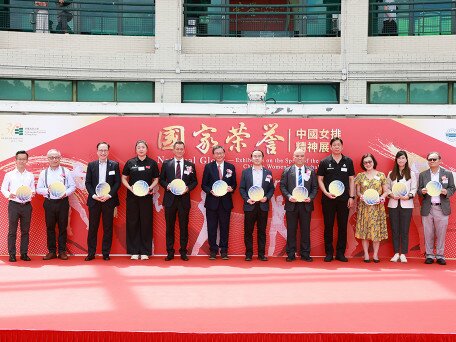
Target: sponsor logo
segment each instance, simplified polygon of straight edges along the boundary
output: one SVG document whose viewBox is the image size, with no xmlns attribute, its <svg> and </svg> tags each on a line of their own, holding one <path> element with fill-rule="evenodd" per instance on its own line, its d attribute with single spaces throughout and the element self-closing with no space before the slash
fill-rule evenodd
<svg viewBox="0 0 456 342">
<path fill-rule="evenodd" d="M 445 133 L 446 139 L 451 142 L 455 142 L 456 140 L 456 129 L 454 128 L 449 128 Z"/>
</svg>

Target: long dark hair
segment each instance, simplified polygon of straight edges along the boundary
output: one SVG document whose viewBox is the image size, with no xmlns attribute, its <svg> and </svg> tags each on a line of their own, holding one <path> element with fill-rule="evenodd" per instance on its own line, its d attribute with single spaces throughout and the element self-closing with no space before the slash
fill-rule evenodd
<svg viewBox="0 0 456 342">
<path fill-rule="evenodd" d="M 403 172 L 402 176 L 408 181 L 411 177 L 411 172 L 408 161 L 408 156 L 406 152 L 406 151 L 402 150 L 398 151 L 395 157 L 395 164 L 393 169 L 390 175 L 390 179 L 394 181 L 398 179 L 398 178 L 401 174 L 400 173 L 399 166 L 397 162 L 397 159 L 402 156 L 405 156 L 407 160 L 403 170 Z"/>
</svg>

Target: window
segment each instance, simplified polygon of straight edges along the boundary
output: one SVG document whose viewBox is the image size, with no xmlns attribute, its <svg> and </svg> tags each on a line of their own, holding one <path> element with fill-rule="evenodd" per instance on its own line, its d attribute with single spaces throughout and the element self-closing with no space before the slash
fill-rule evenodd
<svg viewBox="0 0 456 342">
<path fill-rule="evenodd" d="M 411 83 L 410 86 L 410 103 L 417 104 L 448 104 L 448 83 Z"/>
<path fill-rule="evenodd" d="M 0 100 L 32 100 L 32 80 L 8 79 L 0 79 Z"/>
<path fill-rule="evenodd" d="M 369 99 L 369 103 L 378 104 L 403 104 L 407 103 L 407 84 L 403 83 L 387 83 L 383 84 L 371 84 L 370 87 Z"/>
<path fill-rule="evenodd" d="M 455 83 L 441 82 L 411 82 L 409 83 L 373 83 L 368 85 L 368 95 L 369 103 L 376 104 L 443 104 L 456 103 L 456 99 L 454 95 L 454 89 Z M 449 94 L 453 94 L 452 98 Z"/>
<path fill-rule="evenodd" d="M 117 82 L 117 102 L 154 102 L 154 84 L 151 82 Z"/>
<path fill-rule="evenodd" d="M 108 102 L 114 101 L 114 82 L 78 81 L 77 84 L 77 101 Z"/>
<path fill-rule="evenodd" d="M 61 81 L 53 80 L 47 81 L 37 80 L 33 83 L 35 83 L 35 100 L 52 101 L 72 101 L 73 93 L 72 81 Z"/>
</svg>

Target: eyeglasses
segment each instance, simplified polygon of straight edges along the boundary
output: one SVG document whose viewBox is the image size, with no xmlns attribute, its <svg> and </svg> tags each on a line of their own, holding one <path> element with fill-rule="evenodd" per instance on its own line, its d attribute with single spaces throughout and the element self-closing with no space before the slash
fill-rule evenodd
<svg viewBox="0 0 456 342">
<path fill-rule="evenodd" d="M 363 163 L 364 165 L 373 163 L 373 161 L 371 160 L 367 160 L 369 161 L 364 161 Z"/>
<path fill-rule="evenodd" d="M 49 156 L 48 159 L 51 160 L 58 160 L 62 157 L 58 156 Z"/>
<path fill-rule="evenodd" d="M 430 162 L 435 162 L 439 160 L 440 159 L 434 158 L 428 158 L 427 160 Z"/>
</svg>

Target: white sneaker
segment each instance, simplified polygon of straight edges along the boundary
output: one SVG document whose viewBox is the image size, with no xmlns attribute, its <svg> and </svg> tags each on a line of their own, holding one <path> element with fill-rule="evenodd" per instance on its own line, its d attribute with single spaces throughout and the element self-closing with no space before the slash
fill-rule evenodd
<svg viewBox="0 0 456 342">
<path fill-rule="evenodd" d="M 400 257 L 399 253 L 395 253 L 395 255 L 389 260 L 392 262 L 396 262 L 398 261 Z"/>
<path fill-rule="evenodd" d="M 138 260 L 139 259 L 139 255 L 135 255 L 137 254 L 131 256 L 131 260 Z"/>
<path fill-rule="evenodd" d="M 405 255 L 404 254 L 400 254 L 400 261 L 403 263 L 407 263 L 407 259 Z"/>
<path fill-rule="evenodd" d="M 141 260 L 147 260 L 150 258 L 146 255 L 141 255 L 140 259 L 141 257 Z"/>
</svg>

